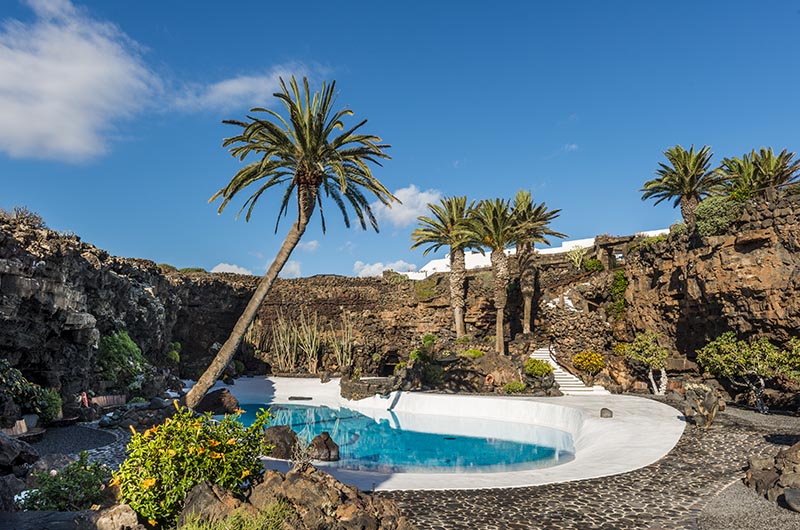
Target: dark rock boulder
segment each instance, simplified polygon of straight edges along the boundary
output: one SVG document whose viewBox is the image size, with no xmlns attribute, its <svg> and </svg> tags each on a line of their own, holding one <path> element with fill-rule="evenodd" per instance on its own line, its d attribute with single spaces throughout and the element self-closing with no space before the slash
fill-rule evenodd
<svg viewBox="0 0 800 530">
<path fill-rule="evenodd" d="M 27 443 L 4 434 L 0 432 L 0 475 L 10 474 L 16 469 L 25 464 L 31 464 L 40 458 L 38 452 L 31 445 Z"/>
<path fill-rule="evenodd" d="M 333 440 L 328 432 L 324 432 L 311 440 L 308 449 L 310 459 L 324 461 L 339 461 L 339 446 Z"/>
<path fill-rule="evenodd" d="M 245 504 L 235 497 L 231 492 L 220 486 L 203 481 L 192 488 L 186 498 L 185 503 L 178 522 L 178 527 L 182 526 L 192 519 L 202 522 L 215 522 L 223 520 L 233 512 L 242 508 Z"/>
<path fill-rule="evenodd" d="M 289 426 L 282 425 L 271 427 L 265 430 L 264 437 L 265 443 L 275 446 L 269 456 L 275 458 L 287 460 L 291 459 L 298 443 L 298 439 L 296 434 Z"/>
<path fill-rule="evenodd" d="M 206 394 L 195 409 L 195 411 L 201 413 L 210 412 L 215 415 L 224 414 L 232 414 L 239 410 L 239 401 L 232 395 L 228 389 L 222 388 Z"/>
<path fill-rule="evenodd" d="M 90 512 L 89 521 L 98 530 L 146 530 L 145 526 L 139 524 L 136 512 L 128 504 L 118 504 L 97 512 Z"/>
<path fill-rule="evenodd" d="M 14 510 L 14 497 L 21 492 L 26 489 L 26 483 L 13 475 L 6 475 L 1 477 L 0 478 L 0 511 L 7 512 Z"/>
</svg>

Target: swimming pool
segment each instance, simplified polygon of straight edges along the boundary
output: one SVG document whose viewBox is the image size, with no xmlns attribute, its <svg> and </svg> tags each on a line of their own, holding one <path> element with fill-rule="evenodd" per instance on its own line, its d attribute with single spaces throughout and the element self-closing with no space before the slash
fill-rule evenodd
<svg viewBox="0 0 800 530">
<path fill-rule="evenodd" d="M 437 489 L 469 489 L 528 486 L 594 478 L 628 472 L 655 462 L 671 450 L 682 434 L 685 424 L 680 413 L 674 408 L 650 399 L 622 395 L 566 396 L 553 398 L 453 395 L 419 392 L 396 392 L 386 396 L 376 396 L 358 401 L 348 401 L 340 396 L 338 379 L 323 383 L 317 378 L 248 377 L 237 379 L 235 385 L 218 384 L 216 388 L 228 388 L 240 403 L 301 404 L 353 409 L 377 422 L 386 421 L 405 430 L 430 433 L 440 432 L 440 417 L 445 416 L 456 420 L 448 428 L 454 435 L 483 436 L 522 441 L 518 437 L 518 425 L 531 424 L 568 432 L 573 439 L 574 459 L 559 465 L 535 469 L 478 473 L 426 472 L 388 472 L 344 469 L 321 463 L 314 463 L 343 482 L 368 490 Z M 291 468 L 288 461 L 265 458 L 265 467 L 285 472 Z M 612 409 L 614 418 L 601 418 L 600 408 Z M 547 438 L 532 441 L 540 445 L 554 447 Z"/>
<path fill-rule="evenodd" d="M 344 469 L 396 473 L 420 472 L 449 473 L 514 471 L 543 468 L 565 463 L 575 458 L 571 434 L 556 429 L 528 424 L 517 424 L 511 428 L 504 422 L 482 419 L 439 416 L 426 418 L 440 432 L 426 432 L 401 428 L 402 422 L 398 416 L 377 420 L 351 409 L 291 404 L 240 404 L 245 413 L 240 418 L 246 424 L 252 423 L 259 408 L 269 407 L 273 417 L 271 425 L 287 425 L 307 441 L 326 431 L 339 446 L 340 460 L 328 465 Z M 475 435 L 467 435 L 462 433 L 484 433 Z"/>
</svg>

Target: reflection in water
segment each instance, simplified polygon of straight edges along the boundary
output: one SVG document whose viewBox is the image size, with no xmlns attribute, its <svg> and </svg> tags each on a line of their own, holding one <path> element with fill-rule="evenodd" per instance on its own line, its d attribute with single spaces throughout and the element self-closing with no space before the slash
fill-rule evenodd
<svg viewBox="0 0 800 530">
<path fill-rule="evenodd" d="M 575 456 L 571 436 L 565 432 L 532 425 L 513 424 L 514 440 L 538 440 L 539 444 L 489 437 L 464 436 L 447 433 L 448 424 L 458 423 L 457 432 L 491 432 L 492 422 L 486 420 L 427 416 L 447 434 L 439 434 L 394 428 L 386 419 L 378 421 L 352 410 L 289 404 L 270 405 L 273 416 L 272 425 L 288 425 L 307 441 L 326 430 L 339 446 L 341 460 L 333 465 L 340 468 L 389 472 L 488 472 L 521 470 L 553 466 L 570 460 Z M 241 405 L 246 412 L 241 419 L 245 423 L 252 422 L 258 409 L 266 405 Z M 497 422 L 498 431 L 510 424 Z"/>
</svg>

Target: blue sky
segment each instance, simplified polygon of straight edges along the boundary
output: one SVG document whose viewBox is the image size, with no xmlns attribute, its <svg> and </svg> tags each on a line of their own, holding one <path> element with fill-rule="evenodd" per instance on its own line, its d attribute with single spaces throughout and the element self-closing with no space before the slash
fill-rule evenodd
<svg viewBox="0 0 800 530">
<path fill-rule="evenodd" d="M 22 205 L 39 212 L 53 229 L 73 232 L 116 255 L 145 258 L 182 267 L 225 268 L 262 274 L 281 244 L 290 218 L 273 234 L 279 194 L 264 200 L 249 223 L 234 219 L 238 204 L 221 215 L 206 201 L 235 174 L 239 164 L 221 146 L 222 139 L 236 131 L 221 120 L 243 118 L 250 107 L 272 105 L 278 75 L 308 75 L 316 86 L 324 79 L 336 79 L 340 103 L 369 121 L 365 129 L 390 143 L 392 159 L 374 173 L 405 205 L 379 213 L 381 234 L 346 228 L 330 209 L 326 235 L 315 221 L 285 271 L 285 276 L 324 274 L 358 275 L 422 266 L 430 258 L 409 250 L 409 235 L 426 203 L 444 195 L 465 194 L 471 198 L 510 197 L 520 188 L 531 189 L 535 200 L 563 211 L 553 227 L 575 239 L 606 233 L 621 235 L 668 226 L 680 217 L 670 204 L 642 202 L 639 191 L 671 145 L 711 145 L 717 161 L 763 146 L 799 151 L 800 6 L 789 1 L 555 2 L 304 2 L 302 9 L 292 2 L 130 1 L 7 0 L 0 7 L 0 208 Z"/>
</svg>

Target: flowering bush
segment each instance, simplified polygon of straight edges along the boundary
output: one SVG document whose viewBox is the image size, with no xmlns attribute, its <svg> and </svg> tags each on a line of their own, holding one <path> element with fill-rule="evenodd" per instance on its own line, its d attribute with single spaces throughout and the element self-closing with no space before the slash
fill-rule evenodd
<svg viewBox="0 0 800 530">
<path fill-rule="evenodd" d="M 112 485 L 119 485 L 122 499 L 152 525 L 176 523 L 188 492 L 199 482 L 210 481 L 235 492 L 241 492 L 248 483 L 248 477 L 261 471 L 262 465 L 259 456 L 268 453 L 271 448 L 264 445 L 263 434 L 270 417 L 268 411 L 261 410 L 252 426 L 245 427 L 237 421 L 237 416 L 227 416 L 217 422 L 209 414 L 196 416 L 189 409 L 177 407 L 177 413 L 163 423 L 140 434 L 134 432 L 128 447 L 128 457 L 113 476 Z"/>
<path fill-rule="evenodd" d="M 576 369 L 583 371 L 590 375 L 596 375 L 604 366 L 604 359 L 602 355 L 592 350 L 586 350 L 573 356 L 572 362 Z"/>
<path fill-rule="evenodd" d="M 92 505 L 100 505 L 103 500 L 103 490 L 111 472 L 107 467 L 96 462 L 89 463 L 86 451 L 80 453 L 79 459 L 69 464 L 59 473 L 54 470 L 33 473 L 38 487 L 30 490 L 19 503 L 19 507 L 24 510 L 43 510 L 74 511 L 91 509 Z"/>
<path fill-rule="evenodd" d="M 547 362 L 539 359 L 529 358 L 525 363 L 524 368 L 527 375 L 535 377 L 541 377 L 552 373 L 554 370 L 553 366 Z"/>
</svg>

